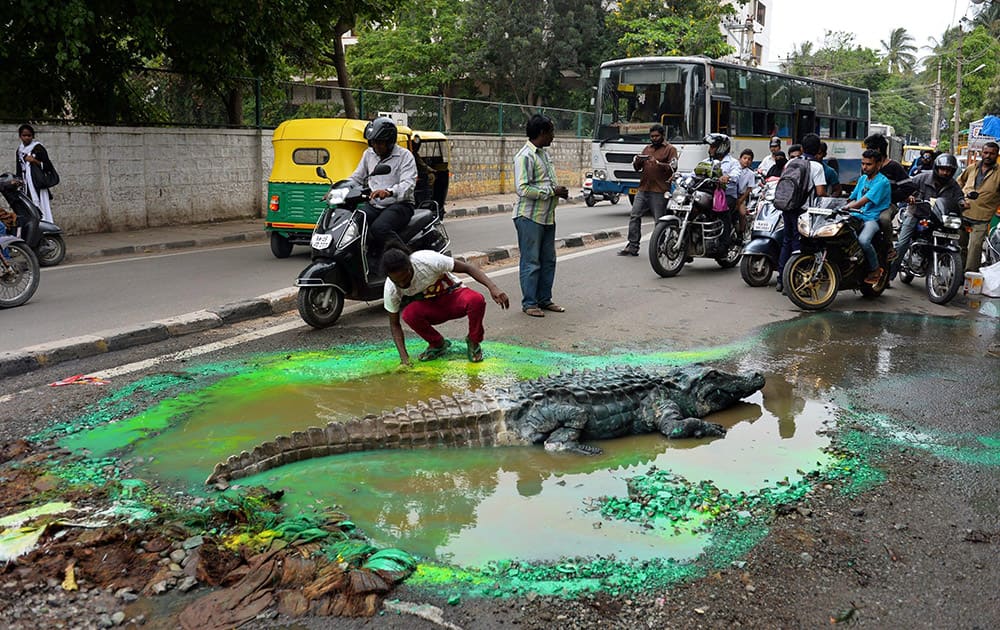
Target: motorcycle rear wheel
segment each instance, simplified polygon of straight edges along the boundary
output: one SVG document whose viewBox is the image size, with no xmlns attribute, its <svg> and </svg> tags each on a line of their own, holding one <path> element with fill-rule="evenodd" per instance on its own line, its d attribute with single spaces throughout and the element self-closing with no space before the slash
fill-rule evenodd
<svg viewBox="0 0 1000 630">
<path fill-rule="evenodd" d="M 685 264 L 686 248 L 678 242 L 680 231 L 678 227 L 672 223 L 658 222 L 650 238 L 648 253 L 650 263 L 653 270 L 662 277 L 672 277 L 678 274 Z M 677 251 L 671 251 L 672 247 L 677 247 Z"/>
<path fill-rule="evenodd" d="M 768 256 L 757 254 L 746 255 L 745 253 L 740 260 L 740 267 L 741 275 L 745 283 L 752 287 L 758 287 L 767 286 L 774 271 L 774 266 L 771 260 Z"/>
<path fill-rule="evenodd" d="M 620 199 L 620 195 L 621 194 L 617 193 L 610 196 L 610 203 L 613 205 L 617 205 Z"/>
<path fill-rule="evenodd" d="M 322 329 L 331 326 L 340 318 L 345 302 L 345 295 L 335 287 L 329 286 L 327 287 L 306 287 L 300 288 L 297 298 L 297 304 L 300 317 L 309 325 L 318 329 Z"/>
<path fill-rule="evenodd" d="M 23 241 L 7 245 L 6 265 L 0 265 L 0 308 L 10 308 L 22 305 L 30 299 L 37 289 L 40 278 L 40 265 L 34 252 Z"/>
<path fill-rule="evenodd" d="M 958 254 L 950 252 L 938 255 L 938 265 L 934 266 L 929 270 L 925 279 L 926 292 L 930 301 L 936 304 L 945 304 L 955 297 L 964 282 L 964 276 L 962 264 Z"/>
<path fill-rule="evenodd" d="M 589 194 L 584 196 L 584 200 L 587 207 L 591 207 L 595 206 L 596 202 L 595 196 L 593 194 Z"/>
<path fill-rule="evenodd" d="M 66 247 L 62 236 L 57 234 L 53 235 L 43 235 L 38 245 L 37 258 L 41 267 L 45 267 L 56 266 L 64 260 L 66 253 Z"/>
<path fill-rule="evenodd" d="M 814 254 L 799 254 L 792 255 L 783 269 L 783 283 L 785 291 L 792 302 L 801 309 L 808 310 L 821 310 L 826 308 L 835 300 L 841 281 L 839 270 L 826 259 L 817 270 Z"/>
<path fill-rule="evenodd" d="M 725 256 L 721 257 L 715 259 L 718 265 L 725 269 L 731 268 L 737 265 L 741 258 L 743 244 L 737 237 L 735 232 L 733 232 L 731 238 L 731 244 L 729 248 L 726 252 Z"/>
</svg>

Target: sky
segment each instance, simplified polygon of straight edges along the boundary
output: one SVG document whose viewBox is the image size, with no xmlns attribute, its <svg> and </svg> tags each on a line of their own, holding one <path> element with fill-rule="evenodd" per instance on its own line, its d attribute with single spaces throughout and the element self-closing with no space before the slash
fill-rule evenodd
<svg viewBox="0 0 1000 630">
<path fill-rule="evenodd" d="M 881 51 L 881 40 L 888 40 L 893 29 L 903 27 L 913 37 L 918 57 L 928 53 L 920 47 L 930 44 L 928 37 L 939 39 L 947 27 L 954 25 L 966 12 L 970 6 L 970 0 L 771 0 L 768 7 L 773 19 L 770 36 L 771 51 L 765 67 L 772 68 L 802 42 L 813 41 L 816 49 L 823 43 L 824 30 L 855 32 L 855 44 Z"/>
</svg>

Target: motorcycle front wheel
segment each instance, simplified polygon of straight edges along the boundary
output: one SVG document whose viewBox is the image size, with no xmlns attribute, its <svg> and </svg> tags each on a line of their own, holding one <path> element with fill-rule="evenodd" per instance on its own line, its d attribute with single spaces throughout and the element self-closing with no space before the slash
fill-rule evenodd
<svg viewBox="0 0 1000 630">
<path fill-rule="evenodd" d="M 741 275 L 745 283 L 752 287 L 758 287 L 767 286 L 774 270 L 774 266 L 769 257 L 764 255 L 756 254 L 748 255 L 744 254 L 740 261 L 740 267 Z"/>
<path fill-rule="evenodd" d="M 936 304 L 945 304 L 954 298 L 964 282 L 963 266 L 958 254 L 951 252 L 939 254 L 935 265 L 928 271 L 926 278 L 926 292 L 930 301 Z"/>
<path fill-rule="evenodd" d="M 61 235 L 43 235 L 38 247 L 37 255 L 40 266 L 45 267 L 55 266 L 64 260 L 66 253 L 66 245 Z"/>
<path fill-rule="evenodd" d="M 827 260 L 823 260 L 822 264 L 818 264 L 815 255 L 798 253 L 792 256 L 786 264 L 783 270 L 783 285 L 790 300 L 798 307 L 805 310 L 821 310 L 827 308 L 836 298 L 840 282 L 839 271 Z"/>
<path fill-rule="evenodd" d="M 648 254 L 650 263 L 654 271 L 662 277 L 671 277 L 677 275 L 684 265 L 686 249 L 682 244 L 678 242 L 680 234 L 679 227 L 672 223 L 658 222 L 650 238 Z"/>
<path fill-rule="evenodd" d="M 619 203 L 620 197 L 620 193 L 618 193 L 611 195 L 610 202 L 612 205 L 616 205 Z"/>
<path fill-rule="evenodd" d="M 22 305 L 32 297 L 38 286 L 40 278 L 40 266 L 37 258 L 32 250 L 23 242 L 8 244 L 4 252 L 0 252 L 4 259 L 0 266 L 0 308 L 10 308 Z"/>
<path fill-rule="evenodd" d="M 326 328 L 334 324 L 341 315 L 345 301 L 345 296 L 338 288 L 329 287 L 304 287 L 299 289 L 297 304 L 300 317 L 309 325 L 318 329 Z"/>
</svg>

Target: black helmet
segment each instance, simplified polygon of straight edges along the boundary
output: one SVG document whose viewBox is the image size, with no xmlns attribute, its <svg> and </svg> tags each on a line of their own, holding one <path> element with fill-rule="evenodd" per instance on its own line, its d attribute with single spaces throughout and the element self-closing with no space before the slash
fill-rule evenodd
<svg viewBox="0 0 1000 630">
<path fill-rule="evenodd" d="M 730 139 L 727 135 L 719 133 L 711 133 L 706 135 L 703 141 L 711 147 L 711 156 L 716 159 L 721 159 L 729 153 L 731 147 L 731 143 Z"/>
<path fill-rule="evenodd" d="M 769 142 L 769 146 L 776 146 L 780 147 L 781 143 L 781 138 L 777 136 L 772 136 Z"/>
<path fill-rule="evenodd" d="M 369 122 L 365 129 L 364 135 L 370 147 L 376 141 L 386 141 L 394 144 L 397 139 L 397 128 L 394 122 L 389 117 L 379 117 Z"/>
<path fill-rule="evenodd" d="M 934 161 L 934 168 L 947 168 L 951 169 L 953 173 L 958 171 L 958 162 L 954 155 L 947 153 L 941 153 Z"/>
</svg>

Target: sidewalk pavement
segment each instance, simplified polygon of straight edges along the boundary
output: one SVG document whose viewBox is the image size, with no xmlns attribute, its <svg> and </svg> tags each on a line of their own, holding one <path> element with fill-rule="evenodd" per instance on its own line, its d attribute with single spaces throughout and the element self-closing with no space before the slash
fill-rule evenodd
<svg viewBox="0 0 1000 630">
<path fill-rule="evenodd" d="M 280 314 L 296 308 L 297 288 L 289 288 L 195 312 L 138 325 L 103 331 L 0 353 L 0 377 L 20 375 L 46 366 L 155 342 L 247 320 Z M 160 227 L 132 231 L 68 236 L 65 264 L 111 257 L 268 240 L 263 219 L 242 219 L 215 223 Z M 513 195 L 506 194 L 459 199 L 446 203 L 444 219 L 512 212 Z M 454 258 L 480 265 L 519 257 L 517 246 L 507 245 L 488 249 L 484 252 L 475 251 L 456 254 Z M 619 231 L 580 233 L 557 240 L 556 248 L 579 247 L 598 241 L 623 238 Z"/>
</svg>

